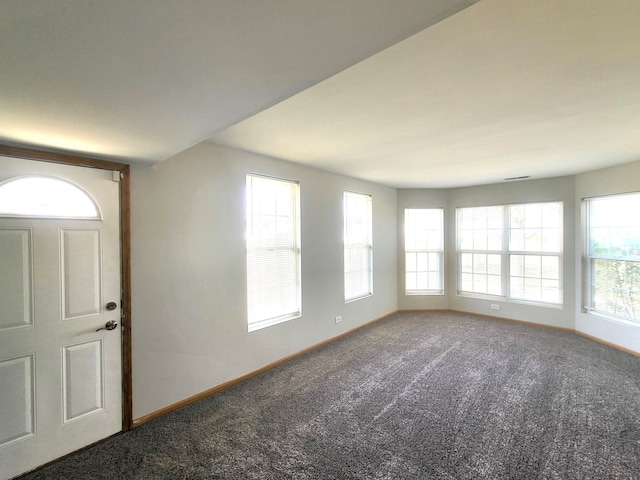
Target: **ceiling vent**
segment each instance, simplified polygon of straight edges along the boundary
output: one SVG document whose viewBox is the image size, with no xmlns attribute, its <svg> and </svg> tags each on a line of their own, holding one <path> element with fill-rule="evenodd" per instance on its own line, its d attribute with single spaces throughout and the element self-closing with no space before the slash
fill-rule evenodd
<svg viewBox="0 0 640 480">
<path fill-rule="evenodd" d="M 530 176 L 526 175 L 528 176 L 522 176 L 510 177 L 503 179 L 506 181 L 510 181 L 521 180 L 530 178 Z"/>
</svg>

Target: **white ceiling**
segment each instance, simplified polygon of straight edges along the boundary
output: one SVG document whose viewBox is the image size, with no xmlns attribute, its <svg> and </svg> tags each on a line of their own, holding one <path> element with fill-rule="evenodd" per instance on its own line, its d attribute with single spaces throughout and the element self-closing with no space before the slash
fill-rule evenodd
<svg viewBox="0 0 640 480">
<path fill-rule="evenodd" d="M 321 81 L 477 1 L 469 0 L 97 0 L 0 0 L 0 142 L 79 153 L 116 160 L 153 162 L 163 160 L 211 137 L 215 133 Z"/>
<path fill-rule="evenodd" d="M 189 0 L 116 0 L 89 2 L 82 0 L 1 0 L 0 5 L 0 142 L 78 153 L 125 161 L 160 161 L 206 139 L 219 143 L 397 187 L 449 187 L 494 183 L 509 177 L 528 176 L 538 178 L 568 174 L 640 159 L 640 0 L 483 0 L 465 9 L 477 0 Z"/>
<path fill-rule="evenodd" d="M 530 176 L 534 178 L 565 175 L 640 159 L 640 0 L 483 0 L 469 8 L 291 98 L 212 137 L 218 143 L 302 163 L 344 174 L 398 187 L 450 187 L 495 183 L 511 177 Z"/>
</svg>

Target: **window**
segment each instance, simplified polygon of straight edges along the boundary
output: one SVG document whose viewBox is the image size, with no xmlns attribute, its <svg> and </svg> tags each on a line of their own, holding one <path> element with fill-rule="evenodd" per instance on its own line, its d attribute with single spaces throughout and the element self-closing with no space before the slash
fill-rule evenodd
<svg viewBox="0 0 640 480">
<path fill-rule="evenodd" d="M 494 295 L 516 300 L 555 304 L 562 303 L 561 271 L 562 231 L 562 202 L 557 202 L 467 208 L 458 208 L 459 292 L 464 293 Z"/>
<path fill-rule="evenodd" d="M 561 265 L 560 256 L 562 244 L 562 222 L 561 203 L 556 202 L 551 203 L 516 205 L 509 205 L 509 298 L 557 304 L 561 302 Z"/>
<path fill-rule="evenodd" d="M 294 182 L 252 175 L 246 175 L 246 218 L 248 330 L 252 331 L 301 316 L 300 249 L 299 185 Z"/>
<path fill-rule="evenodd" d="M 405 293 L 409 295 L 444 294 L 443 283 L 443 209 L 438 208 L 430 209 L 405 209 Z"/>
<path fill-rule="evenodd" d="M 640 320 L 640 215 L 640 193 L 594 198 L 586 201 L 588 223 L 587 240 L 587 266 L 585 270 L 588 288 L 587 297 L 587 309 L 594 312 L 637 321 Z"/>
<path fill-rule="evenodd" d="M 50 177 L 33 177 L 29 176 L 12 179 L 0 185 L 0 215 L 16 217 L 65 218 L 100 219 L 100 213 L 95 203 L 84 190 L 66 181 Z"/>
<path fill-rule="evenodd" d="M 344 192 L 344 283 L 345 301 L 355 300 L 372 294 L 372 196 L 349 192 Z"/>
<path fill-rule="evenodd" d="M 503 207 L 492 207 L 464 208 L 458 209 L 459 274 L 460 291 L 464 292 L 497 295 L 502 295 L 501 275 L 502 270 L 503 230 L 504 226 L 503 217 Z"/>
</svg>

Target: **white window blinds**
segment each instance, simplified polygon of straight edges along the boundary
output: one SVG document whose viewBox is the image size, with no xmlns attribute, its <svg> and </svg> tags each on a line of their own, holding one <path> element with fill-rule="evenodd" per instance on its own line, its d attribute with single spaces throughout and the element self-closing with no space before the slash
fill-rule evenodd
<svg viewBox="0 0 640 480">
<path fill-rule="evenodd" d="M 246 176 L 247 269 L 247 286 L 248 330 L 252 331 L 301 316 L 300 251 L 299 185 L 295 182 L 252 175 Z"/>
<path fill-rule="evenodd" d="M 372 196 L 349 192 L 344 192 L 344 285 L 345 301 L 355 300 L 372 294 Z"/>
</svg>

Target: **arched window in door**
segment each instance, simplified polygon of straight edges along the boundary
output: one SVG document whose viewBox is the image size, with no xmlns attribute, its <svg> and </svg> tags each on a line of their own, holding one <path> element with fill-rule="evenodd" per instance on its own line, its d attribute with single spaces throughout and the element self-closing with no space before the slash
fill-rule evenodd
<svg viewBox="0 0 640 480">
<path fill-rule="evenodd" d="M 0 216 L 19 217 L 92 219 L 101 219 L 100 211 L 94 200 L 83 190 L 70 182 L 56 178 L 41 176 L 25 176 L 11 179 L 0 184 Z"/>
</svg>

